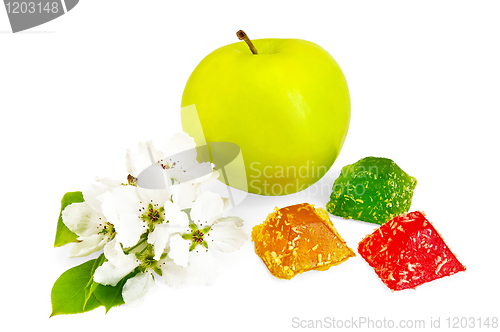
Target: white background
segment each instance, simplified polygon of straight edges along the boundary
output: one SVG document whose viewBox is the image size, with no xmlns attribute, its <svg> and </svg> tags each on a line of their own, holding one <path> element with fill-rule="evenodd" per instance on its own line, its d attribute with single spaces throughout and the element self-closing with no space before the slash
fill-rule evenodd
<svg viewBox="0 0 500 332">
<path fill-rule="evenodd" d="M 1 205 L 1 280 L 2 294 L 1 325 L 15 329 L 62 331 L 153 329 L 157 331 L 203 330 L 287 331 L 292 329 L 292 318 L 320 320 L 326 317 L 386 319 L 424 319 L 429 330 L 431 318 L 441 317 L 441 328 L 445 329 L 447 316 L 498 317 L 499 229 L 498 123 L 500 108 L 500 1 L 270 1 L 168 1 L 82 0 L 71 12 L 58 19 L 25 32 L 12 35 L 5 10 L 0 8 Z M 86 314 L 48 318 L 51 312 L 50 295 L 52 284 L 63 271 L 88 259 L 66 259 L 67 248 L 52 248 L 61 198 L 65 192 L 84 189 L 97 176 L 125 179 L 126 173 L 124 159 L 125 149 L 149 138 L 164 139 L 180 129 L 180 100 L 185 83 L 198 62 L 214 49 L 236 41 L 235 31 L 243 28 L 251 38 L 298 38 L 313 41 L 331 53 L 341 66 L 349 84 L 352 103 L 351 125 L 343 150 L 329 173 L 316 185 L 303 192 L 283 197 L 248 196 L 244 203 L 228 213 L 242 217 L 248 233 L 275 208 L 307 201 L 323 208 L 329 198 L 331 186 L 341 167 L 371 155 L 391 158 L 418 181 L 411 210 L 423 210 L 468 271 L 423 285 L 414 290 L 391 292 L 359 255 L 325 272 L 311 271 L 286 282 L 272 277 L 254 251 L 250 241 L 238 253 L 220 256 L 221 266 L 216 286 L 176 290 L 163 286 L 139 308 L 115 308 L 105 315 L 102 307 Z M 351 248 L 356 249 L 359 241 L 376 227 L 371 224 L 332 217 L 335 226 Z"/>
</svg>

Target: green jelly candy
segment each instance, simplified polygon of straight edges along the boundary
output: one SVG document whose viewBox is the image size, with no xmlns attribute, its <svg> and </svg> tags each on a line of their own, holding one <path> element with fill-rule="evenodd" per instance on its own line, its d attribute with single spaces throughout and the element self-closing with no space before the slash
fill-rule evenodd
<svg viewBox="0 0 500 332">
<path fill-rule="evenodd" d="M 332 193 L 326 207 L 331 214 L 348 219 L 355 219 L 382 225 L 394 217 L 409 211 L 414 190 L 417 180 L 406 173 L 389 158 L 366 157 L 353 164 L 343 167 L 340 176 L 335 180 Z"/>
</svg>

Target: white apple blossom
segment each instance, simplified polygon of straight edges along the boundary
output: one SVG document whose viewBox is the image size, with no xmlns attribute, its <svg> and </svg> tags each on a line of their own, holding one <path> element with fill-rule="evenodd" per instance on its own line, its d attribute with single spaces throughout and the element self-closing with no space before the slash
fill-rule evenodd
<svg viewBox="0 0 500 332">
<path fill-rule="evenodd" d="M 218 262 L 214 255 L 208 251 L 204 250 L 193 250 L 195 251 L 188 252 L 189 258 L 186 266 L 180 266 L 168 257 L 160 262 L 160 267 L 162 271 L 162 278 L 165 283 L 171 287 L 176 288 L 183 288 L 192 284 L 209 285 L 214 284 L 218 274 Z"/>
<path fill-rule="evenodd" d="M 93 280 L 104 285 L 115 286 L 127 276 L 122 291 L 124 302 L 130 306 L 140 305 L 146 297 L 157 289 L 155 277 L 160 276 L 165 283 L 173 287 L 181 287 L 194 283 L 212 285 L 217 277 L 218 263 L 212 252 L 214 250 L 225 253 L 236 251 L 249 239 L 243 228 L 243 220 L 237 217 L 221 217 L 230 200 L 212 192 L 201 192 L 201 185 L 217 179 L 218 175 L 210 162 L 198 162 L 195 141 L 184 132 L 173 135 L 160 149 L 156 149 L 152 141 L 139 144 L 136 151 L 127 150 L 126 162 L 129 175 L 127 184 L 107 179 L 98 179 L 83 191 L 84 202 L 70 204 L 62 212 L 63 221 L 68 228 L 80 237 L 70 252 L 70 256 L 83 256 L 104 248 L 105 262 L 94 271 Z M 141 185 L 141 179 L 147 169 L 159 176 L 150 178 L 154 189 Z"/>
<path fill-rule="evenodd" d="M 204 183 L 214 180 L 218 177 L 218 173 L 213 171 L 213 165 L 209 162 L 198 163 L 197 156 L 196 144 L 193 138 L 184 132 L 180 132 L 175 134 L 168 140 L 164 146 L 160 146 L 160 149 L 164 152 L 162 157 L 158 162 L 159 165 L 168 172 L 170 177 L 180 183 Z"/>
<path fill-rule="evenodd" d="M 62 220 L 69 230 L 78 235 L 77 242 L 72 247 L 68 253 L 69 257 L 83 257 L 101 249 L 109 239 L 111 234 L 105 231 L 112 229 L 112 225 L 106 222 L 106 219 L 101 212 L 93 209 L 90 205 L 85 202 L 80 203 L 73 203 L 66 207 L 62 213 Z"/>
<path fill-rule="evenodd" d="M 73 203 L 66 207 L 62 212 L 62 221 L 72 232 L 78 235 L 78 243 L 74 244 L 69 253 L 69 257 L 79 257 L 88 255 L 101 249 L 114 235 L 114 227 L 106 218 L 103 214 L 101 204 L 97 197 L 106 192 L 108 192 L 121 185 L 120 181 L 114 181 L 107 178 L 101 179 L 96 177 L 96 181 L 87 187 L 83 192 L 84 202 L 80 203 Z"/>
<path fill-rule="evenodd" d="M 126 305 L 133 307 L 136 307 L 142 304 L 145 298 L 156 291 L 159 288 L 154 279 L 152 270 L 148 269 L 147 271 L 141 272 L 126 281 L 122 291 L 122 297 Z"/>
<path fill-rule="evenodd" d="M 159 260 L 165 249 L 172 235 L 175 237 L 175 234 L 182 231 L 190 223 L 187 215 L 183 210 L 182 212 L 178 205 L 169 201 L 164 205 L 164 222 L 156 226 L 152 232 L 148 236 L 147 242 L 153 246 L 154 250 L 154 259 Z"/>
<path fill-rule="evenodd" d="M 122 279 L 134 270 L 139 265 L 139 261 L 134 254 L 125 254 L 119 242 L 115 238 L 104 247 L 104 256 L 106 257 L 107 261 L 97 268 L 94 273 L 93 280 L 99 284 L 115 286 Z"/>
<path fill-rule="evenodd" d="M 128 149 L 126 155 L 126 160 L 127 170 L 135 183 L 139 177 L 152 177 L 157 179 L 155 184 L 151 184 L 157 188 L 165 188 L 164 179 L 173 182 L 166 185 L 176 184 L 172 190 L 175 200 L 182 209 L 189 208 L 200 191 L 200 185 L 203 183 L 208 183 L 215 180 L 219 175 L 217 171 L 213 171 L 213 164 L 206 162 L 199 163 L 197 160 L 197 154 L 196 145 L 193 138 L 183 132 L 174 134 L 165 144 L 160 145 L 160 149 L 157 149 L 151 140 L 146 142 L 139 143 L 137 150 L 133 151 Z M 165 177 L 157 171 L 160 169 L 164 172 Z M 159 166 L 157 170 L 151 168 L 151 166 Z M 140 180 L 136 185 L 140 185 Z M 150 180 L 147 184 L 151 185 Z"/>
<path fill-rule="evenodd" d="M 145 246 L 142 250 L 147 252 L 144 255 L 139 252 L 131 252 L 125 253 L 117 240 L 115 238 L 104 247 L 104 254 L 107 260 L 95 270 L 93 280 L 98 283 L 105 285 L 116 286 L 118 282 L 139 267 L 139 272 L 125 282 L 122 290 L 122 294 L 125 304 L 132 306 L 138 306 L 143 302 L 144 298 L 158 289 L 153 276 L 153 271 L 160 271 L 156 267 L 157 261 L 152 259 L 152 250 L 151 246 Z"/>
<path fill-rule="evenodd" d="M 117 240 L 126 248 L 137 245 L 143 234 L 149 233 L 148 243 L 153 244 L 157 258 L 163 251 L 171 230 L 164 225 L 172 220 L 172 225 L 179 226 L 184 226 L 188 224 L 188 217 L 178 206 L 171 201 L 171 195 L 169 189 L 148 189 L 132 186 L 123 186 L 115 188 L 113 191 L 100 196 L 102 203 L 103 212 L 106 217 L 115 227 Z"/>
<path fill-rule="evenodd" d="M 96 177 L 95 181 L 92 183 L 82 192 L 85 202 L 89 204 L 94 210 L 102 211 L 102 207 L 101 202 L 98 198 L 100 195 L 109 192 L 122 185 L 121 181 L 113 180 L 106 178 L 100 178 Z"/>
<path fill-rule="evenodd" d="M 181 287 L 185 285 L 186 274 L 190 280 L 202 284 L 210 285 L 214 283 L 217 272 L 217 263 L 210 250 L 214 250 L 226 253 L 237 251 L 248 240 L 248 236 L 242 227 L 242 220 L 237 217 L 220 217 L 224 210 L 224 200 L 217 194 L 209 192 L 204 192 L 197 197 L 190 212 L 192 223 L 181 234 L 171 238 L 168 256 L 169 260 L 165 260 L 161 266 L 163 272 L 162 276 L 165 282 L 174 287 Z M 171 264 L 179 265 L 183 270 L 176 268 Z M 179 273 L 185 277 L 178 277 Z"/>
<path fill-rule="evenodd" d="M 138 145 L 137 150 L 127 149 L 126 152 L 126 164 L 127 172 L 131 175 L 136 178 L 138 177 L 140 173 L 153 164 L 156 163 L 163 157 L 164 153 L 155 148 L 151 139 L 146 142 L 140 142 Z"/>
</svg>

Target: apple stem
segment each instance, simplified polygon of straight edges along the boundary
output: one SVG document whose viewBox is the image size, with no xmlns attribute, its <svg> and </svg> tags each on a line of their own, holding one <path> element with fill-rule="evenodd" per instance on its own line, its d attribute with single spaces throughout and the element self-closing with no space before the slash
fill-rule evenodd
<svg viewBox="0 0 500 332">
<path fill-rule="evenodd" d="M 246 42 L 250 49 L 253 54 L 256 55 L 258 54 L 257 50 L 249 38 L 243 30 L 239 30 L 236 34 L 239 39 L 239 40 L 243 40 Z"/>
</svg>

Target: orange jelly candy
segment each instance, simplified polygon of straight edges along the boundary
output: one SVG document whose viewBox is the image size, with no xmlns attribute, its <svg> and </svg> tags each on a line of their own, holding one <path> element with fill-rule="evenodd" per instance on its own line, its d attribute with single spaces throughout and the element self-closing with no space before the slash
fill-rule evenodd
<svg viewBox="0 0 500 332">
<path fill-rule="evenodd" d="M 265 222 L 254 227 L 252 231 L 252 239 L 255 243 L 255 250 L 257 254 L 264 262 L 272 275 L 281 279 L 290 279 L 300 273 L 311 270 L 327 270 L 332 266 L 340 264 L 349 258 L 355 256 L 353 250 L 349 248 L 334 227 L 326 211 L 309 204 L 303 203 L 280 209 L 276 208 L 274 213 L 269 214 Z"/>
</svg>

